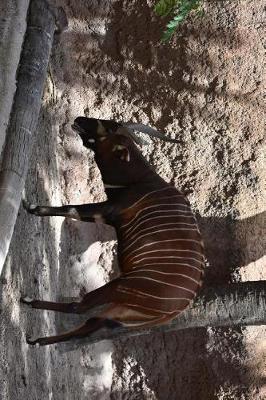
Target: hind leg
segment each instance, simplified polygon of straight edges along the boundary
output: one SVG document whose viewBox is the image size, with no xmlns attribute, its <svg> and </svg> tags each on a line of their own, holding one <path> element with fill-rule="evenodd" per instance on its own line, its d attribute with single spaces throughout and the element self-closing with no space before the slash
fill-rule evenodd
<svg viewBox="0 0 266 400">
<path fill-rule="evenodd" d="M 116 284 L 115 280 L 108 284 L 86 294 L 80 302 L 64 303 L 36 300 L 31 299 L 26 297 L 21 299 L 21 302 L 30 306 L 36 309 L 51 310 L 66 313 L 82 314 L 89 310 L 112 301 L 111 295 L 113 292 L 113 288 Z M 106 318 L 101 314 L 94 318 L 90 318 L 86 323 L 75 329 L 68 332 L 53 336 L 47 337 L 42 337 L 35 340 L 32 340 L 27 337 L 27 343 L 31 345 L 39 344 L 41 346 L 70 340 L 72 339 L 85 337 L 98 330 L 104 327 L 111 327 L 113 328 L 120 325 L 119 323 L 113 322 Z"/>
<path fill-rule="evenodd" d="M 33 340 L 27 339 L 27 342 L 32 345 L 38 344 L 41 345 L 47 345 L 77 338 L 87 337 L 94 332 L 104 327 L 113 329 L 120 326 L 131 328 L 147 328 L 164 323 L 173 317 L 170 313 L 166 313 L 154 309 L 147 306 L 147 301 L 141 300 L 140 302 L 136 297 L 136 293 L 125 293 L 125 289 L 121 291 L 121 286 L 122 280 L 119 278 L 112 281 L 108 284 L 85 295 L 80 303 L 60 303 L 48 302 L 37 300 L 24 299 L 24 302 L 35 308 L 66 312 L 83 313 L 92 308 L 97 306 L 106 304 L 106 308 L 94 318 L 89 319 L 86 323 L 74 330 L 59 335 L 48 337 L 44 337 Z"/>
<path fill-rule="evenodd" d="M 98 330 L 105 327 L 113 329 L 121 325 L 120 324 L 109 320 L 95 317 L 90 319 L 85 323 L 79 327 L 75 329 L 55 336 L 43 337 L 32 340 L 27 337 L 26 340 L 28 344 L 33 345 L 37 344 L 41 346 L 48 345 L 68 341 L 72 339 L 78 339 L 86 337 Z"/>
<path fill-rule="evenodd" d="M 113 305 L 101 313 L 96 317 L 90 319 L 85 323 L 77 328 L 68 332 L 53 336 L 43 337 L 32 340 L 27 337 L 27 343 L 31 345 L 35 345 L 37 344 L 41 346 L 53 344 L 68 341 L 72 339 L 76 339 L 88 337 L 93 333 L 104 327 L 112 330 L 122 326 L 130 328 L 147 328 L 159 324 L 164 323 L 166 316 L 156 316 L 156 317 L 139 312 L 123 305 Z"/>
</svg>

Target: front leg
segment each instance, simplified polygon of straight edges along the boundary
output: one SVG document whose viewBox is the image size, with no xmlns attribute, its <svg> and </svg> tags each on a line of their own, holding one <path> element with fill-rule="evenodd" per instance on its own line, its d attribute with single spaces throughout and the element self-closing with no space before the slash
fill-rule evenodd
<svg viewBox="0 0 266 400">
<path fill-rule="evenodd" d="M 100 203 L 91 204 L 73 205 L 69 205 L 58 207 L 40 206 L 32 204 L 28 204 L 23 200 L 23 207 L 30 213 L 39 216 L 61 216 L 78 220 L 89 222 L 95 222 L 110 223 L 110 219 L 111 207 L 108 201 Z"/>
</svg>

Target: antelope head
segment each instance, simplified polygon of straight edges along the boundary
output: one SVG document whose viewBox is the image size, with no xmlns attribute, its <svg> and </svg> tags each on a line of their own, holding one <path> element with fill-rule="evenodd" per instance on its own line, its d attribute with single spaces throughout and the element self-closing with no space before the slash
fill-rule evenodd
<svg viewBox="0 0 266 400">
<path fill-rule="evenodd" d="M 105 184 L 114 185 L 128 186 L 132 184 L 147 181 L 154 173 L 152 168 L 142 155 L 136 144 L 144 143 L 134 134 L 134 130 L 144 131 L 152 136 L 160 137 L 163 136 L 166 141 L 174 141 L 166 138 L 160 133 L 151 128 L 137 124 L 124 124 L 109 120 L 105 120 L 83 117 L 76 118 L 72 127 L 78 133 L 82 140 L 84 146 L 94 151 L 96 162 L 100 170 Z"/>
</svg>

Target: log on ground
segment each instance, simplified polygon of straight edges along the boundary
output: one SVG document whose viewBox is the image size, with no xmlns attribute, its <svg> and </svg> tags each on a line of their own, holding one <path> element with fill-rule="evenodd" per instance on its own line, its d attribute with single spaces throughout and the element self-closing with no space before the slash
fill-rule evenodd
<svg viewBox="0 0 266 400">
<path fill-rule="evenodd" d="M 148 329 L 129 330 L 121 327 L 114 330 L 101 330 L 84 339 L 80 339 L 62 345 L 62 351 L 70 351 L 82 345 L 94 343 L 102 340 L 113 339 L 111 340 L 126 338 L 134 336 L 146 335 L 157 332 L 163 332 L 176 331 L 184 329 L 215 327 L 231 327 L 253 325 L 262 325 L 266 324 L 266 281 L 247 282 L 235 283 L 219 287 L 205 288 L 199 294 L 192 307 L 188 309 L 179 316 L 166 325 L 161 326 Z"/>
</svg>

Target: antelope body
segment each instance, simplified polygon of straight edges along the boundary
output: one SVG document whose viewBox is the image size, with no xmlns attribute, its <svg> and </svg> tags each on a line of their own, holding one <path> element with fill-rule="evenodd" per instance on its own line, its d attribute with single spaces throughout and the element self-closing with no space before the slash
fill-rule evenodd
<svg viewBox="0 0 266 400">
<path fill-rule="evenodd" d="M 45 345 L 87 336 L 104 326 L 113 329 L 119 326 L 147 328 L 165 323 L 174 318 L 186 308 L 194 298 L 201 283 L 204 265 L 203 244 L 196 222 L 187 200 L 183 194 L 169 185 L 154 171 L 141 154 L 128 130 L 117 122 L 79 117 L 75 121 L 73 127 L 79 134 L 85 146 L 94 150 L 96 160 L 106 187 L 107 201 L 101 203 L 65 206 L 61 207 L 25 206 L 30 213 L 41 216 L 58 215 L 91 222 L 102 221 L 115 227 L 118 240 L 118 257 L 121 273 L 120 277 L 85 295 L 80 302 L 60 303 L 24 298 L 20 300 L 34 308 L 81 314 L 99 306 L 103 306 L 98 314 L 73 331 L 50 337 L 44 337 L 33 340 L 26 338 L 29 344 Z"/>
</svg>

